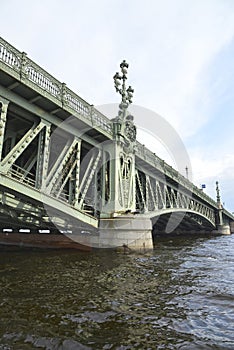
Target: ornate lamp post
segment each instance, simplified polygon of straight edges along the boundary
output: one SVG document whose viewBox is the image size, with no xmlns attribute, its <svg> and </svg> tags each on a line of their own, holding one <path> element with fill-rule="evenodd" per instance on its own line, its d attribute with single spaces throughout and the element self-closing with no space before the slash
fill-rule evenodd
<svg viewBox="0 0 234 350">
<path fill-rule="evenodd" d="M 120 65 L 122 75 L 118 72 L 113 76 L 116 91 L 119 92 L 122 98 L 121 102 L 119 106 L 120 107 L 119 116 L 122 120 L 124 120 L 126 115 L 126 111 L 128 107 L 132 102 L 133 95 L 134 89 L 130 86 L 126 89 L 127 72 L 129 65 L 124 59 Z"/>
<path fill-rule="evenodd" d="M 186 177 L 188 180 L 188 169 L 187 165 L 185 169 L 186 173 Z"/>
<path fill-rule="evenodd" d="M 120 65 L 121 70 L 114 75 L 114 85 L 116 90 L 121 96 L 121 100 L 119 107 L 118 115 L 112 120 L 113 124 L 113 139 L 108 142 L 103 146 L 105 151 L 104 156 L 108 155 L 109 162 L 107 170 L 107 177 L 109 177 L 108 185 L 109 187 L 110 199 L 104 202 L 102 207 L 103 217 L 109 216 L 113 217 L 127 211 L 130 212 L 135 212 L 136 208 L 136 198 L 135 191 L 136 187 L 135 180 L 135 157 L 136 135 L 136 127 L 133 122 L 133 116 L 129 115 L 127 110 L 132 101 L 134 91 L 131 86 L 126 86 L 128 68 L 128 64 L 124 59 Z"/>
<path fill-rule="evenodd" d="M 113 124 L 114 136 L 119 140 L 122 138 L 124 130 L 126 126 L 127 110 L 128 106 L 132 103 L 133 94 L 134 90 L 130 85 L 127 89 L 126 87 L 126 83 L 128 70 L 129 65 L 128 64 L 124 59 L 120 65 L 121 71 L 121 73 L 117 72 L 116 73 L 113 78 L 114 80 L 114 85 L 117 92 L 120 93 L 121 97 L 121 102 L 119 105 L 119 110 L 118 115 L 117 117 L 113 119 Z"/>
<path fill-rule="evenodd" d="M 219 184 L 217 180 L 216 183 L 216 191 L 217 197 L 218 213 L 218 223 L 219 225 L 223 225 L 222 207 L 220 193 Z"/>
<path fill-rule="evenodd" d="M 217 197 L 216 195 L 217 199 L 217 203 L 220 209 L 221 207 L 221 200 L 220 193 L 219 184 L 217 180 L 216 183 L 216 191 Z"/>
</svg>

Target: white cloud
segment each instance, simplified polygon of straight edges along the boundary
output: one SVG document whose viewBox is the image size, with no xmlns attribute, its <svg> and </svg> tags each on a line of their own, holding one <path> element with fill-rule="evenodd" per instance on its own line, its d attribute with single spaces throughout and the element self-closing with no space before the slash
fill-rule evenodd
<svg viewBox="0 0 234 350">
<path fill-rule="evenodd" d="M 177 10 L 170 23 L 165 22 L 161 29 L 159 37 L 166 41 L 164 45 L 158 37 L 156 37 L 155 47 L 150 51 L 157 57 L 155 67 L 146 65 L 146 69 L 151 73 L 148 79 L 146 86 L 141 87 L 141 100 L 146 103 L 148 107 L 153 109 L 168 119 L 179 132 L 184 136 L 189 136 L 195 133 L 211 117 L 210 112 L 210 107 L 212 104 L 212 98 L 209 94 L 209 88 L 206 81 L 206 71 L 217 53 L 232 40 L 234 33 L 234 12 L 229 10 L 227 3 L 215 2 L 211 3 L 209 2 L 190 2 L 184 3 L 186 10 L 182 11 L 182 9 Z M 176 44 L 169 46 L 168 42 L 172 41 L 172 37 Z M 174 1 L 174 6 L 178 5 Z M 160 50 L 159 55 L 156 50 Z"/>
<path fill-rule="evenodd" d="M 112 84 L 112 77 L 122 58 L 127 58 L 130 63 L 130 77 L 136 91 L 134 99 L 135 103 L 154 110 L 166 118 L 184 136 L 189 136 L 205 123 L 209 118 L 211 100 L 206 83 L 206 68 L 212 61 L 214 56 L 232 39 L 234 31 L 234 3 L 229 1 L 189 1 L 185 0 L 169 1 L 145 1 L 143 6 L 141 1 L 89 1 L 84 2 L 71 0 L 68 7 L 66 0 L 33 2 L 26 0 L 20 1 L 12 0 L 2 5 L 2 34 L 23 50 L 28 51 L 30 56 L 59 79 L 66 82 L 86 99 L 92 103 L 99 104 L 117 101 Z M 9 27 L 7 19 L 10 12 L 12 19 Z M 196 126 L 192 121 L 196 119 Z M 21 16 L 16 15 L 20 12 Z"/>
</svg>

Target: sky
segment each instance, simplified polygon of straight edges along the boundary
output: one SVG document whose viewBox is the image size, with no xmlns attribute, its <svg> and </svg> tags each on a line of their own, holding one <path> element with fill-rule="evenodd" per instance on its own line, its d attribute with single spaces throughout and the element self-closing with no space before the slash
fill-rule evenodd
<svg viewBox="0 0 234 350">
<path fill-rule="evenodd" d="M 158 136 L 160 125 L 157 118 L 153 117 L 154 113 L 161 116 L 176 133 L 182 142 L 189 158 L 189 165 L 184 163 L 184 170 L 188 166 L 189 176 L 197 186 L 206 185 L 205 192 L 215 199 L 215 182 L 219 180 L 222 201 L 228 210 L 234 211 L 234 39 L 234 0 L 101 0 L 43 0 L 39 1 L 23 0 L 1 0 L 1 19 L 0 26 L 1 36 L 18 49 L 27 53 L 29 57 L 87 101 L 102 109 L 103 105 L 116 104 L 120 103 L 120 96 L 114 91 L 113 76 L 124 58 L 129 63 L 128 82 L 134 89 L 133 112 L 139 107 L 140 114 L 135 119 L 138 126 L 138 139 L 162 158 L 173 165 L 173 158 L 180 158 L 179 154 L 167 154 L 170 131 L 166 141 L 162 142 Z M 143 109 L 152 111 L 147 124 Z"/>
</svg>

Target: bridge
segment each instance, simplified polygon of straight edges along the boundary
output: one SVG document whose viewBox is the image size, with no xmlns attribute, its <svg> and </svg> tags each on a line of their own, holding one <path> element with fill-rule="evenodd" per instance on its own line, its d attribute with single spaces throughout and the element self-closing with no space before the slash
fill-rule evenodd
<svg viewBox="0 0 234 350">
<path fill-rule="evenodd" d="M 126 86 L 128 64 L 124 61 L 120 64 L 121 72 L 114 75 L 115 87 L 122 97 L 117 117 L 111 120 L 96 109 L 30 59 L 25 52 L 20 52 L 1 37 L 0 42 L 0 228 L 0 242 L 6 243 L 25 237 L 32 243 L 35 237 L 61 240 L 64 235 L 74 242 L 95 247 L 108 247 L 127 246 L 134 249 L 151 249 L 158 234 L 209 232 L 215 234 L 229 234 L 234 231 L 234 216 L 222 207 L 218 183 L 216 185 L 217 199 L 213 200 L 177 171 L 136 140 L 136 129 L 133 116 L 129 114 L 128 107 L 132 101 L 133 89 Z"/>
</svg>

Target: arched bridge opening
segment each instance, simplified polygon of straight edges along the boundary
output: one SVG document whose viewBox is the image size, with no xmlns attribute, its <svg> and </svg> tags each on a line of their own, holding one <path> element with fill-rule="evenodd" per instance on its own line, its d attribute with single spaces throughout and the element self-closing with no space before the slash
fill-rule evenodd
<svg viewBox="0 0 234 350">
<path fill-rule="evenodd" d="M 166 210 L 161 210 L 155 214 L 151 213 L 152 228 L 152 235 L 154 243 L 158 237 L 169 235 L 208 234 L 215 230 L 215 224 L 205 216 L 199 213 L 195 212 L 191 210 L 181 209 L 168 209 Z"/>
<path fill-rule="evenodd" d="M 215 230 L 216 224 L 216 213 L 214 208 L 197 196 L 196 192 L 191 189 L 186 188 L 181 184 L 174 181 L 158 171 L 152 172 L 148 171 L 148 173 L 138 168 L 136 171 L 136 205 L 139 212 L 151 219 L 153 230 L 153 237 L 160 235 L 170 234 L 197 233 L 205 232 L 207 233 Z"/>
</svg>

